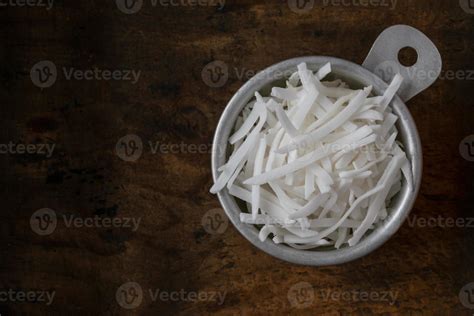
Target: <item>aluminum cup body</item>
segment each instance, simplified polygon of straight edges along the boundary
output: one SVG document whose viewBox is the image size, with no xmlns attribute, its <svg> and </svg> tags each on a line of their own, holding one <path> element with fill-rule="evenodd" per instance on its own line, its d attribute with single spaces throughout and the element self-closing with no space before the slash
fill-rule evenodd
<svg viewBox="0 0 474 316">
<path fill-rule="evenodd" d="M 410 189 L 404 179 L 401 190 L 392 200 L 388 212 L 388 217 L 378 226 L 361 239 L 359 243 L 352 247 L 344 246 L 339 249 L 327 250 L 300 250 L 294 249 L 284 244 L 275 244 L 271 239 L 261 242 L 258 238 L 259 231 L 254 225 L 244 224 L 240 222 L 241 209 L 226 187 L 217 194 L 222 206 L 230 220 L 240 233 L 255 246 L 261 250 L 273 256 L 291 263 L 314 266 L 320 266 L 342 264 L 362 257 L 370 253 L 379 247 L 395 234 L 404 222 L 413 206 L 421 184 L 422 166 L 422 150 L 419 135 L 414 121 L 405 103 L 396 95 L 390 106 L 398 117 L 396 125 L 398 130 L 397 138 L 403 145 L 412 168 L 414 188 Z M 339 58 L 320 56 L 310 56 L 290 59 L 271 66 L 259 73 L 243 85 L 235 94 L 227 105 L 219 121 L 213 142 L 212 161 L 212 171 L 215 182 L 219 174 L 218 168 L 225 164 L 229 154 L 230 148 L 227 141 L 234 129 L 236 120 L 242 110 L 254 96 L 254 92 L 258 91 L 265 95 L 269 94 L 272 86 L 281 85 L 291 73 L 297 71 L 297 65 L 304 62 L 312 70 L 316 70 L 329 61 L 332 67 L 332 76 L 344 80 L 353 88 L 360 88 L 373 85 L 373 95 L 382 95 L 388 85 L 376 75 L 359 65 Z"/>
</svg>

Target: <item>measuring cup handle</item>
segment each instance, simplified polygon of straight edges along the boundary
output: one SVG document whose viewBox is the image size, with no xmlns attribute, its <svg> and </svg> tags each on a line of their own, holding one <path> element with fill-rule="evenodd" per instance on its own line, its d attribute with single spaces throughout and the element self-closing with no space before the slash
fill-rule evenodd
<svg viewBox="0 0 474 316">
<path fill-rule="evenodd" d="M 440 53 L 434 44 L 427 36 L 417 29 L 407 25 L 395 25 L 386 29 L 379 35 L 364 62 L 362 66 L 378 76 L 386 82 L 390 82 L 394 76 L 398 73 L 403 76 L 404 80 L 398 94 L 405 101 L 407 101 L 433 84 L 440 75 L 442 66 L 442 61 Z M 417 62 L 412 66 L 408 67 L 401 65 L 398 58 L 398 54 L 401 49 L 406 47 L 410 47 L 416 50 L 418 57 Z"/>
</svg>

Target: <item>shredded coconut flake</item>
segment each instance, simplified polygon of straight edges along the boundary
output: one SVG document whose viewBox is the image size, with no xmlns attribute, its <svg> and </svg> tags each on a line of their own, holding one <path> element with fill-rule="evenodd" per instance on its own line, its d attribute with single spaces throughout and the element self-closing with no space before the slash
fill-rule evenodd
<svg viewBox="0 0 474 316">
<path fill-rule="evenodd" d="M 278 244 L 283 243 L 296 249 L 306 250 L 321 247 L 331 247 L 354 246 L 390 214 L 390 200 L 402 189 L 402 175 L 410 191 L 414 187 L 410 163 L 401 145 L 396 139 L 398 134 L 395 124 L 398 118 L 389 106 L 402 84 L 402 77 L 397 74 L 382 96 L 371 96 L 372 86 L 353 91 L 343 80 L 321 81 L 332 72 L 331 64 L 325 64 L 315 74 L 303 62 L 288 80 L 285 87 L 273 87 L 270 96 L 264 97 L 256 91 L 255 98 L 244 109 L 236 122 L 235 131 L 228 140 L 233 150 L 226 164 L 217 169 L 220 173 L 216 182 L 211 189 L 212 194 L 226 188 L 233 196 L 247 203 L 248 211 L 240 214 L 241 223 L 260 226 L 259 239 L 263 242 L 268 239 Z"/>
</svg>

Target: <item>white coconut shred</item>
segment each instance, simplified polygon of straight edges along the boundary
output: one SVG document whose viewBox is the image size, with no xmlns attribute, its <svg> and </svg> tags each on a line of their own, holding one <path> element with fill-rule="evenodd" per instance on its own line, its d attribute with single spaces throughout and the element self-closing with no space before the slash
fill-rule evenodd
<svg viewBox="0 0 474 316">
<path fill-rule="evenodd" d="M 354 90 L 341 80 L 322 81 L 331 71 L 331 64 L 326 64 L 316 72 L 310 71 L 303 62 L 286 83 L 286 87 L 273 87 L 270 95 L 265 97 L 255 92 L 255 99 L 246 106 L 237 120 L 234 132 L 229 139 L 232 152 L 225 165 L 217 169 L 220 173 L 210 192 L 215 193 L 226 188 L 232 196 L 246 202 L 249 210 L 241 213 L 240 219 L 244 223 L 260 227 L 259 237 L 262 242 L 271 237 L 274 243 L 283 243 L 298 249 L 309 249 L 325 246 L 339 248 L 344 245 L 354 246 L 371 230 L 384 221 L 389 213 L 390 200 L 400 191 L 403 174 L 411 191 L 413 187 L 411 167 L 401 144 L 397 140 L 396 117 L 389 106 L 402 82 L 402 76 L 396 75 L 382 96 L 371 97 L 372 87 Z"/>
</svg>

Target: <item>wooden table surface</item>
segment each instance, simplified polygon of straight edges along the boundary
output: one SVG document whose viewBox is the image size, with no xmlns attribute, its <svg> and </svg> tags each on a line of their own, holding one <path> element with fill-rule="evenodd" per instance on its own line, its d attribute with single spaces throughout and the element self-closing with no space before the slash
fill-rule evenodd
<svg viewBox="0 0 474 316">
<path fill-rule="evenodd" d="M 0 145 L 2 208 L 0 224 L 0 314 L 107 315 L 289 315 L 474 315 L 474 250 L 474 232 L 473 191 L 474 162 L 470 161 L 466 137 L 474 133 L 473 90 L 474 15 L 457 1 L 404 0 L 388 2 L 309 0 L 303 12 L 294 6 L 295 1 L 227 1 L 223 8 L 211 0 L 141 1 L 124 3 L 112 1 L 55 1 L 53 7 L 17 6 L 22 0 L 8 0 L 0 5 L 0 94 L 2 123 Z M 409 220 L 392 239 L 374 253 L 345 265 L 316 268 L 286 263 L 261 252 L 244 239 L 224 217 L 213 226 L 206 225 L 221 205 L 211 193 L 210 145 L 217 122 L 228 100 L 250 76 L 270 65 L 289 58 L 307 55 L 327 55 L 362 63 L 377 35 L 393 24 L 408 24 L 421 30 L 439 47 L 443 60 L 443 75 L 432 87 L 410 101 L 409 108 L 417 124 L 423 145 L 424 165 L 422 186 Z M 224 80 L 209 83 L 209 68 L 217 63 L 228 68 Z M 22 153 L 18 144 L 34 144 L 36 152 Z M 56 74 L 44 70 L 45 60 L 55 64 Z M 457 219 L 465 219 L 465 224 L 446 225 Z M 44 152 L 46 148 L 53 149 L 51 156 Z M 470 301 L 466 291 L 473 291 Z"/>
</svg>

